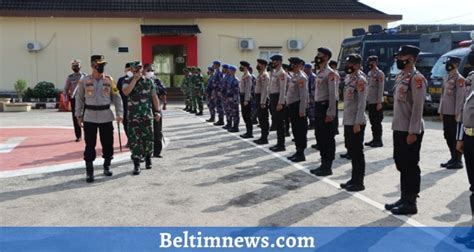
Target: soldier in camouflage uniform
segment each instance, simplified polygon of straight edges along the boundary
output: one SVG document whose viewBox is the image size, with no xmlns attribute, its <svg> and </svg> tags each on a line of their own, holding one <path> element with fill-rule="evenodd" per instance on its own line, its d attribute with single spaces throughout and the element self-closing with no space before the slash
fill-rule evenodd
<svg viewBox="0 0 474 252">
<path fill-rule="evenodd" d="M 196 110 L 195 114 L 198 116 L 202 116 L 203 114 L 203 104 L 205 88 L 204 85 L 204 80 L 202 75 L 201 74 L 201 69 L 197 67 L 193 69 L 193 77 L 192 81 L 194 84 L 194 90 L 193 107 L 197 109 Z"/>
<path fill-rule="evenodd" d="M 142 66 L 139 61 L 129 63 L 134 74 L 133 78 L 126 79 L 123 88 L 124 94 L 128 96 L 129 128 L 129 142 L 132 155 L 131 155 L 134 165 L 133 175 L 137 175 L 140 174 L 140 159 L 145 157 L 146 169 L 151 169 L 151 155 L 153 154 L 154 142 L 154 137 L 152 129 L 152 123 L 153 117 L 158 121 L 161 119 L 160 112 L 160 107 L 155 84 L 153 80 L 144 76 L 143 77 Z M 152 114 L 152 103 L 155 112 L 153 112 L 154 116 Z"/>
<path fill-rule="evenodd" d="M 230 132 L 239 132 L 239 124 L 240 120 L 239 111 L 240 93 L 239 86 L 239 78 L 235 77 L 235 73 L 238 67 L 231 65 L 233 66 L 229 66 L 229 70 L 228 72 L 229 78 L 228 89 L 226 93 L 226 97 L 228 104 L 230 119 L 234 125 L 227 130 Z"/>
<path fill-rule="evenodd" d="M 104 69 L 106 62 L 103 55 L 92 55 L 91 60 L 92 74 L 85 77 L 80 80 L 77 87 L 75 113 L 78 123 L 83 127 L 85 143 L 84 159 L 86 163 L 86 181 L 91 184 L 94 180 L 94 171 L 93 162 L 96 157 L 96 153 L 95 149 L 97 138 L 97 131 L 99 131 L 104 161 L 103 166 L 103 172 L 105 176 L 112 176 L 110 169 L 111 161 L 113 158 L 113 125 L 114 115 L 110 108 L 111 103 L 115 105 L 117 123 L 121 123 L 123 116 L 123 109 L 122 100 L 115 82 L 111 76 L 104 74 Z"/>
<path fill-rule="evenodd" d="M 191 108 L 188 112 L 194 114 L 198 113 L 197 112 L 196 101 L 195 99 L 196 97 L 195 89 L 196 85 L 195 80 L 195 75 L 196 67 L 192 66 L 194 67 L 190 67 L 190 73 L 188 81 L 188 88 L 189 100 Z"/>
<path fill-rule="evenodd" d="M 188 89 L 189 85 L 188 82 L 189 70 L 188 68 L 184 68 L 183 71 L 183 77 L 181 85 L 181 90 L 184 96 L 185 102 L 186 107 L 183 110 L 187 112 L 191 109 L 190 102 L 189 104 Z"/>
</svg>

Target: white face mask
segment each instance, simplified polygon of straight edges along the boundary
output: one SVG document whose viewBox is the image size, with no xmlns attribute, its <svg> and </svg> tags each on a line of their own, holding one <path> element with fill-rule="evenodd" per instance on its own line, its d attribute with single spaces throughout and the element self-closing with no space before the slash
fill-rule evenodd
<svg viewBox="0 0 474 252">
<path fill-rule="evenodd" d="M 154 72 L 147 72 L 146 75 L 147 78 L 150 79 L 151 79 L 155 77 Z"/>
<path fill-rule="evenodd" d="M 128 78 L 129 76 L 129 78 L 133 77 L 133 73 L 130 71 L 129 70 L 126 74 Z"/>
</svg>

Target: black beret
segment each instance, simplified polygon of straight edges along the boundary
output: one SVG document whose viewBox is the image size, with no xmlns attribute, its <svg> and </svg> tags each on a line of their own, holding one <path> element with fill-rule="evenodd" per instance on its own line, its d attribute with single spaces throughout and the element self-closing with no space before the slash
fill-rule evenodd
<svg viewBox="0 0 474 252">
<path fill-rule="evenodd" d="M 125 68 L 129 68 L 130 67 L 130 63 L 126 63 L 125 66 Z"/>
<path fill-rule="evenodd" d="M 352 63 L 356 64 L 361 63 L 362 60 L 360 55 L 358 54 L 349 54 L 346 58 L 346 62 L 351 63 Z"/>
<path fill-rule="evenodd" d="M 279 54 L 276 54 L 272 56 L 269 58 L 273 61 L 275 60 L 279 61 L 282 61 L 283 59 L 283 55 Z"/>
<path fill-rule="evenodd" d="M 337 61 L 333 60 L 329 61 L 329 64 L 327 65 L 337 65 Z"/>
<path fill-rule="evenodd" d="M 418 47 L 410 45 L 404 45 L 399 48 L 398 52 L 395 53 L 395 56 L 398 56 L 411 55 L 415 57 L 417 57 L 420 51 L 420 50 Z"/>
<path fill-rule="evenodd" d="M 367 61 L 369 62 L 373 62 L 374 61 L 378 62 L 378 56 L 374 55 L 372 55 L 368 57 Z"/>
<path fill-rule="evenodd" d="M 266 60 L 262 59 L 257 59 L 257 62 L 264 65 L 268 65 L 268 62 Z"/>
<path fill-rule="evenodd" d="M 282 64 L 282 68 L 285 70 L 288 70 L 289 69 L 289 65 L 287 64 Z"/>
<path fill-rule="evenodd" d="M 303 60 L 301 58 L 297 57 L 291 57 L 287 60 L 292 64 L 299 64 L 303 63 Z"/>
<path fill-rule="evenodd" d="M 332 57 L 332 53 L 330 49 L 325 47 L 321 47 L 317 49 L 317 51 L 326 55 L 330 58 Z"/>
<path fill-rule="evenodd" d="M 246 61 L 240 61 L 240 65 L 248 68 L 249 66 L 250 68 L 250 63 L 249 63 Z"/>
<path fill-rule="evenodd" d="M 454 56 L 448 56 L 444 63 L 459 64 L 461 62 L 461 58 Z"/>
</svg>

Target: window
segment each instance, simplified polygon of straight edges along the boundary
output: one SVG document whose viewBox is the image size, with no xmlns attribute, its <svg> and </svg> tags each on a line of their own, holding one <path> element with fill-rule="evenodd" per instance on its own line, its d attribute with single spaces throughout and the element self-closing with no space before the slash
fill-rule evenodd
<svg viewBox="0 0 474 252">
<path fill-rule="evenodd" d="M 259 58 L 264 59 L 268 61 L 270 61 L 270 57 L 276 54 L 279 54 L 280 52 L 281 51 L 273 50 L 262 50 L 261 49 Z"/>
</svg>

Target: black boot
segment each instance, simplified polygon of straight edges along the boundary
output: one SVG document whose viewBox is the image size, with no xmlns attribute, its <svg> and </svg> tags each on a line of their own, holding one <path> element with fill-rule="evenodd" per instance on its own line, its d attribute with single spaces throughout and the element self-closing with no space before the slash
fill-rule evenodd
<svg viewBox="0 0 474 252">
<path fill-rule="evenodd" d="M 318 150 L 319 150 L 319 148 L 318 144 L 314 144 L 310 146 L 312 147 L 311 148 Z"/>
<path fill-rule="evenodd" d="M 215 124 L 214 122 L 214 126 L 223 126 L 224 124 L 223 118 L 219 118 L 219 119 Z"/>
<path fill-rule="evenodd" d="M 410 194 L 406 196 L 406 200 L 400 205 L 396 207 L 391 210 L 392 214 L 397 215 L 410 215 L 417 214 L 417 207 L 416 200 L 418 196 L 417 194 Z"/>
<path fill-rule="evenodd" d="M 374 140 L 369 146 L 373 148 L 378 148 L 383 147 L 383 143 L 381 139 L 376 139 L 378 140 Z"/>
<path fill-rule="evenodd" d="M 343 158 L 350 160 L 351 160 L 351 157 L 349 153 L 347 152 L 343 154 L 340 154 L 340 157 Z"/>
<path fill-rule="evenodd" d="M 248 133 L 249 132 L 246 133 L 242 135 L 240 135 L 240 137 L 245 139 L 252 138 L 253 138 L 253 135 Z"/>
<path fill-rule="evenodd" d="M 281 152 L 286 150 L 285 146 L 283 145 L 285 144 L 278 144 L 270 148 L 271 151 L 276 152 Z"/>
<path fill-rule="evenodd" d="M 304 151 L 300 150 L 298 150 L 293 156 L 288 159 L 291 160 L 293 162 L 298 163 L 296 162 L 301 162 L 306 161 L 304 153 Z"/>
<path fill-rule="evenodd" d="M 189 109 L 187 105 L 183 110 L 184 111 L 189 111 L 187 110 Z"/>
<path fill-rule="evenodd" d="M 255 140 L 254 139 L 254 143 L 258 145 L 263 145 L 268 144 L 268 139 L 263 137 L 259 138 L 261 139 Z"/>
<path fill-rule="evenodd" d="M 110 171 L 111 159 L 104 159 L 103 169 L 103 174 L 106 176 L 111 176 L 114 174 Z"/>
<path fill-rule="evenodd" d="M 228 132 L 232 133 L 236 133 L 240 131 L 239 130 L 238 126 L 235 126 L 230 128 L 229 127 Z"/>
<path fill-rule="evenodd" d="M 195 114 L 197 115 L 195 116 L 202 116 L 203 115 L 203 111 L 201 110 Z"/>
<path fill-rule="evenodd" d="M 232 123 L 230 122 L 226 122 L 228 123 L 224 126 L 222 128 L 227 130 L 231 128 L 232 127 Z"/>
<path fill-rule="evenodd" d="M 215 122 L 215 116 L 210 115 L 212 116 L 207 120 L 205 121 L 208 122 Z"/>
<path fill-rule="evenodd" d="M 316 169 L 311 170 L 310 172 L 315 175 L 318 176 L 329 176 L 333 174 L 332 171 L 332 161 L 328 161 L 322 160 L 322 163 L 320 167 Z"/>
<path fill-rule="evenodd" d="M 133 161 L 134 165 L 134 169 L 132 174 L 135 175 L 139 175 L 141 171 L 140 166 L 140 159 L 138 158 L 134 158 Z"/>
<path fill-rule="evenodd" d="M 145 159 L 145 168 L 148 169 L 152 169 L 152 166 L 151 157 L 149 154 Z"/>
<path fill-rule="evenodd" d="M 446 166 L 447 169 L 462 169 L 463 167 L 462 158 L 462 154 L 458 153 L 456 153 L 454 159 L 452 163 Z"/>
<path fill-rule="evenodd" d="M 86 162 L 86 181 L 87 183 L 91 183 L 94 182 L 94 171 L 93 162 Z"/>
<path fill-rule="evenodd" d="M 340 186 L 342 189 L 346 189 L 348 186 L 352 185 L 352 179 L 344 183 L 341 183 Z"/>
<path fill-rule="evenodd" d="M 367 146 L 371 146 L 374 141 L 375 140 L 371 140 L 371 141 L 365 143 L 364 145 Z"/>
<path fill-rule="evenodd" d="M 400 206 L 405 200 L 405 195 L 402 191 L 401 197 L 400 199 L 393 203 L 385 204 L 385 209 L 390 211 L 391 210 L 396 207 Z"/>
</svg>

